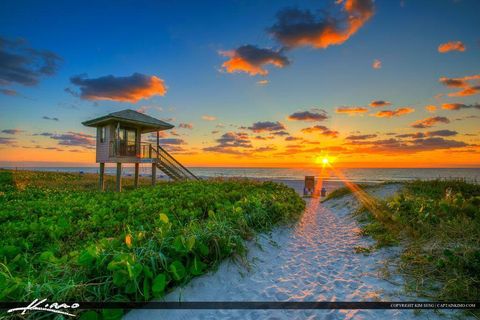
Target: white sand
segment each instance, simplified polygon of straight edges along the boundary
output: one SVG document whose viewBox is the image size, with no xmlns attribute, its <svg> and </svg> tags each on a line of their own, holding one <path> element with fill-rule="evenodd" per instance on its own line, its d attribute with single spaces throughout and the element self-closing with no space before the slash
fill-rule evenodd
<svg viewBox="0 0 480 320">
<path fill-rule="evenodd" d="M 367 255 L 354 253 L 355 246 L 370 246 L 373 241 L 358 234 L 359 225 L 349 214 L 357 204 L 352 195 L 338 199 L 334 199 L 322 204 L 316 199 L 307 200 L 307 209 L 300 221 L 295 226 L 278 228 L 269 235 L 262 235 L 256 243 L 250 243 L 248 258 L 252 265 L 250 271 L 230 261 L 223 262 L 216 271 L 194 279 L 183 288 L 178 288 L 165 297 L 165 301 L 411 301 L 420 299 L 402 295 L 402 278 L 398 276 L 384 280 L 382 274 L 386 259 L 393 255 L 397 249 L 382 249 Z M 274 319 L 411 319 L 430 319 L 438 317 L 433 311 L 422 311 L 417 317 L 412 310 L 148 310 L 132 310 L 125 319 Z M 398 190 L 399 185 L 388 185 L 371 192 L 378 196 L 389 196 Z M 291 186 L 298 190 L 298 185 Z"/>
</svg>

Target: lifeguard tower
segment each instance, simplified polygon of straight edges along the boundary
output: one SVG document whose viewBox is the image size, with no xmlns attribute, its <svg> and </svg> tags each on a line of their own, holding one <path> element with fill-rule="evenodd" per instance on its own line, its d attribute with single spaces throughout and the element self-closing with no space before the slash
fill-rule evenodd
<svg viewBox="0 0 480 320">
<path fill-rule="evenodd" d="M 156 184 L 156 168 L 160 170 L 173 180 L 184 180 L 195 179 L 199 179 L 180 163 L 163 148 L 159 145 L 159 132 L 165 130 L 172 129 L 174 126 L 163 121 L 130 109 L 126 109 L 118 112 L 111 113 L 101 117 L 83 122 L 83 125 L 97 128 L 96 141 L 96 162 L 100 164 L 99 181 L 99 186 L 100 190 L 104 190 L 104 181 L 105 163 L 117 163 L 116 180 L 116 187 L 117 191 L 121 191 L 122 163 L 135 163 L 134 186 L 138 187 L 139 169 L 139 163 L 151 163 L 152 173 L 152 185 Z M 152 139 L 152 132 L 156 132 L 156 143 L 151 141 L 142 141 L 142 134 L 149 134 Z"/>
</svg>

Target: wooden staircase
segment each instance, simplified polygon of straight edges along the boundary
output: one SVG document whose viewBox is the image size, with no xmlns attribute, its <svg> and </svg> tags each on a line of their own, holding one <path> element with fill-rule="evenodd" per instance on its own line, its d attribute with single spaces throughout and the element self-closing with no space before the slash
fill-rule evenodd
<svg viewBox="0 0 480 320">
<path fill-rule="evenodd" d="M 199 178 L 192 173 L 164 149 L 160 146 L 158 144 L 156 148 L 150 144 L 150 150 L 151 156 L 154 160 L 157 168 L 163 172 L 169 177 L 173 180 L 177 181 L 188 180 L 199 180 Z"/>
</svg>

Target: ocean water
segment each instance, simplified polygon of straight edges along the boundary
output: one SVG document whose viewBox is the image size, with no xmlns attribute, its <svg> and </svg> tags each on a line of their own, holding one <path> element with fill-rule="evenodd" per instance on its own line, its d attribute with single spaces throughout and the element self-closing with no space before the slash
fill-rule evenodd
<svg viewBox="0 0 480 320">
<path fill-rule="evenodd" d="M 314 176 L 317 178 L 322 177 L 324 181 L 341 181 L 346 179 L 355 182 L 379 182 L 395 180 L 396 181 L 404 181 L 418 179 L 427 180 L 440 178 L 443 179 L 455 179 L 459 178 L 474 182 L 480 182 L 480 168 L 359 168 L 337 169 L 336 170 L 316 168 L 249 168 L 215 167 L 189 167 L 190 170 L 199 177 L 239 177 L 256 178 L 272 180 L 303 180 L 305 176 Z M 34 170 L 60 172 L 71 172 L 98 173 L 98 167 L 19 167 L 18 170 Z M 140 165 L 140 175 L 145 176 L 150 174 L 150 169 L 148 165 Z M 133 167 L 124 167 L 123 174 L 128 177 L 133 174 Z M 106 174 L 115 174 L 115 167 L 106 167 Z M 162 173 L 160 171 L 157 176 L 162 177 Z"/>
</svg>

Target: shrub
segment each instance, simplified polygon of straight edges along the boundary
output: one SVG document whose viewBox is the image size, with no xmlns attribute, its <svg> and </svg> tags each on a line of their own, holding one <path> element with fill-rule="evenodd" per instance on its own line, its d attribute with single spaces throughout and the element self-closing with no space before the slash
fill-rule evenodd
<svg viewBox="0 0 480 320">
<path fill-rule="evenodd" d="M 57 301 L 147 301 L 153 297 L 161 297 L 168 290 L 212 269 L 224 258 L 234 255 L 244 255 L 246 248 L 243 240 L 251 239 L 257 232 L 266 231 L 276 225 L 291 222 L 298 218 L 304 209 L 304 202 L 293 190 L 281 184 L 243 180 L 229 181 L 203 181 L 161 184 L 155 187 L 147 187 L 121 193 L 54 189 L 33 186 L 28 184 L 22 190 L 10 188 L 0 194 L 0 301 L 30 301 L 39 297 Z"/>
<path fill-rule="evenodd" d="M 438 300 L 459 301 L 480 301 L 480 185 L 459 180 L 434 180 L 432 181 L 414 181 L 406 183 L 401 192 L 393 198 L 378 202 L 378 207 L 382 209 L 380 218 L 369 213 L 367 219 L 368 223 L 363 227 L 364 233 L 373 236 L 377 241 L 378 245 L 389 245 L 398 243 L 397 239 L 403 240 L 405 246 L 401 258 L 400 268 L 410 281 L 407 287 L 412 288 L 419 293 L 428 295 Z"/>
</svg>

